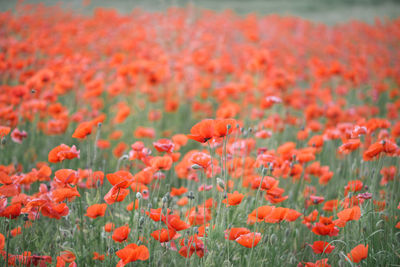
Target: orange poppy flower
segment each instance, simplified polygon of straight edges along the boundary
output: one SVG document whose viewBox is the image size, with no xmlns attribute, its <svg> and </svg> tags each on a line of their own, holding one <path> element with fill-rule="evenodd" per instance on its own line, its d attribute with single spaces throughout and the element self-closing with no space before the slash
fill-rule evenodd
<svg viewBox="0 0 400 267">
<path fill-rule="evenodd" d="M 227 198 L 222 201 L 222 203 L 226 204 L 227 208 L 229 206 L 234 206 L 239 205 L 244 197 L 244 195 L 240 193 L 237 192 L 239 191 L 235 191 L 233 194 L 229 193 L 226 195 L 228 195 Z"/>
<path fill-rule="evenodd" d="M 250 230 L 246 228 L 242 227 L 238 227 L 240 228 L 233 228 L 225 230 L 225 239 L 234 240 L 235 240 L 242 235 L 251 233 L 250 232 Z"/>
<path fill-rule="evenodd" d="M 117 185 L 113 186 L 105 196 L 104 199 L 107 204 L 110 205 L 116 202 L 120 202 L 124 200 L 125 198 L 129 193 L 129 189 L 125 189 L 120 187 L 118 187 L 118 183 Z"/>
<path fill-rule="evenodd" d="M 359 220 L 359 219 L 361 216 L 361 211 L 359 207 L 360 206 L 353 206 L 352 208 L 348 208 L 343 210 L 344 211 L 340 211 L 337 215 L 339 218 L 338 224 L 339 223 L 341 222 L 345 224 L 346 222 L 354 220 Z"/>
<path fill-rule="evenodd" d="M 127 239 L 129 234 L 131 230 L 129 227 L 130 226 L 125 225 L 127 226 L 123 226 L 116 228 L 113 232 L 112 239 L 116 242 L 120 242 L 120 243 L 126 240 Z"/>
<path fill-rule="evenodd" d="M 72 187 L 66 187 L 64 188 L 58 188 L 52 191 L 51 194 L 55 202 L 61 202 L 65 200 L 66 199 L 71 200 L 75 197 L 80 197 L 80 195 L 76 187 L 70 188 Z"/>
<path fill-rule="evenodd" d="M 92 133 L 93 123 L 92 121 L 87 121 L 89 122 L 84 122 L 79 124 L 77 128 L 75 130 L 72 136 L 73 138 L 82 139 L 87 138 L 85 137 Z"/>
<path fill-rule="evenodd" d="M 171 167 L 173 162 L 172 158 L 168 155 L 161 157 L 153 157 L 150 161 L 151 167 L 157 171 L 162 170 L 169 170 Z"/>
<path fill-rule="evenodd" d="M 144 261 L 148 259 L 149 257 L 149 252 L 147 247 L 143 245 L 139 246 L 133 243 L 128 245 L 122 249 L 117 251 L 116 254 L 119 259 L 120 257 L 120 260 L 117 265 L 117 267 L 122 267 L 131 262 L 133 262 L 139 260 Z"/>
<path fill-rule="evenodd" d="M 183 187 L 177 188 L 172 187 L 171 189 L 170 196 L 172 197 L 176 196 L 180 196 L 188 191 L 188 189 L 187 188 L 182 186 Z"/>
<path fill-rule="evenodd" d="M 56 163 L 61 162 L 66 159 L 80 158 L 80 151 L 76 149 L 74 145 L 70 147 L 64 144 L 61 144 L 50 151 L 48 155 L 48 161 L 52 163 Z"/>
<path fill-rule="evenodd" d="M 303 214 L 295 210 L 281 207 L 276 207 L 264 218 L 265 222 L 271 223 L 275 223 L 280 222 L 283 220 L 285 220 L 291 222 L 297 220 L 297 218 L 301 216 Z"/>
<path fill-rule="evenodd" d="M 177 231 L 179 231 L 187 229 L 190 227 L 188 224 L 180 219 L 179 215 L 176 215 L 172 214 L 174 215 L 169 215 L 162 217 L 162 221 L 167 225 L 170 230 L 171 228 Z"/>
<path fill-rule="evenodd" d="M 158 152 L 165 152 L 172 153 L 174 149 L 175 145 L 171 140 L 167 139 L 159 139 L 158 141 L 154 142 L 153 141 L 153 146 L 155 147 Z"/>
<path fill-rule="evenodd" d="M 18 235 L 22 234 L 21 228 L 20 226 L 11 230 L 11 235 L 14 237 Z"/>
<path fill-rule="evenodd" d="M 0 124 L 0 139 L 1 139 L 5 136 L 9 134 L 11 130 L 11 128 L 7 126 L 1 126 Z"/>
<path fill-rule="evenodd" d="M 305 266 L 306 267 L 331 267 L 331 265 L 326 262 L 328 262 L 328 258 L 323 258 L 325 259 L 317 260 L 315 263 L 311 262 L 304 262 Z M 299 265 L 300 267 L 300 264 Z"/>
<path fill-rule="evenodd" d="M 91 259 L 96 260 L 104 261 L 103 260 L 105 259 L 105 255 L 104 254 L 100 254 L 97 252 L 93 252 L 93 258 Z"/>
<path fill-rule="evenodd" d="M 60 254 L 60 256 L 64 261 L 68 263 L 73 263 L 71 262 L 75 261 L 76 257 L 74 253 L 70 251 L 62 251 Z"/>
<path fill-rule="evenodd" d="M 360 244 L 351 250 L 351 251 L 347 256 L 352 262 L 357 263 L 366 258 L 367 258 L 368 254 L 368 245 L 366 246 L 362 244 Z"/>
<path fill-rule="evenodd" d="M 224 137 L 231 134 L 237 127 L 238 122 L 234 119 L 216 119 L 214 122 L 214 136 L 220 138 L 220 137 Z"/>
<path fill-rule="evenodd" d="M 105 214 L 107 206 L 107 204 L 95 204 L 90 206 L 89 206 L 85 215 L 86 216 L 91 218 L 94 219 L 98 217 L 103 217 Z"/>
<path fill-rule="evenodd" d="M 251 248 L 257 246 L 262 237 L 261 233 L 252 232 L 250 233 L 241 235 L 237 238 L 234 240 L 239 244 L 248 248 Z"/>
<path fill-rule="evenodd" d="M 0 233 L 0 251 L 2 251 L 4 249 L 5 245 L 5 239 L 4 235 Z"/>
<path fill-rule="evenodd" d="M 323 253 L 326 254 L 330 254 L 333 250 L 336 247 L 331 245 L 327 242 L 323 241 L 315 241 L 312 246 L 310 243 L 309 246 L 313 249 L 314 253 L 319 254 Z"/>
<path fill-rule="evenodd" d="M 168 229 L 162 228 L 161 230 L 157 230 L 151 233 L 151 235 L 153 238 L 161 243 L 170 241 L 171 240 L 172 240 L 176 233 L 176 231 L 175 230 L 170 228 Z"/>
<path fill-rule="evenodd" d="M 188 197 L 183 197 L 177 201 L 177 205 L 182 206 L 183 206 L 187 205 L 189 201 Z"/>
<path fill-rule="evenodd" d="M 115 227 L 114 223 L 109 222 L 105 224 L 104 228 L 105 232 L 112 232 L 115 228 Z"/>
<path fill-rule="evenodd" d="M 210 119 L 205 119 L 200 122 L 194 125 L 191 129 L 191 134 L 187 135 L 188 138 L 197 141 L 201 143 L 204 143 L 213 138 L 214 134 L 214 120 Z"/>
</svg>

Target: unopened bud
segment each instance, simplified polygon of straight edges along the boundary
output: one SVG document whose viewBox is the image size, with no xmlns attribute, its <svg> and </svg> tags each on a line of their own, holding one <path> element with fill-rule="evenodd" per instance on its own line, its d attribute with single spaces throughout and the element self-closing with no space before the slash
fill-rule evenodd
<svg viewBox="0 0 400 267">
<path fill-rule="evenodd" d="M 189 199 L 194 199 L 195 197 L 193 191 L 189 191 L 188 196 Z"/>
<path fill-rule="evenodd" d="M 190 167 L 193 169 L 202 169 L 202 167 L 201 166 L 197 164 L 194 164 Z"/>
<path fill-rule="evenodd" d="M 221 188 L 225 188 L 225 183 L 222 179 L 218 178 L 217 179 L 217 183 Z"/>
<path fill-rule="evenodd" d="M 141 198 L 142 200 L 142 194 L 139 192 L 136 193 L 136 198 L 140 200 Z"/>
</svg>

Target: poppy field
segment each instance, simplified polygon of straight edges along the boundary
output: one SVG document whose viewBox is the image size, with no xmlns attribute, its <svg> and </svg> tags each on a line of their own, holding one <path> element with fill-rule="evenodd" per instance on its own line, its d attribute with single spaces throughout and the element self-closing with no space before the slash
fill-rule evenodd
<svg viewBox="0 0 400 267">
<path fill-rule="evenodd" d="M 214 11 L 190 7 L 151 12 L 137 9 L 125 15 L 111 9 L 98 8 L 91 14 L 82 14 L 55 6 L 18 4 L 15 11 L 0 12 L 0 266 L 355 266 L 400 266 L 400 19 L 377 19 L 370 24 L 356 20 L 330 25 L 290 16 L 268 15 L 238 15 L 231 11 Z"/>
</svg>

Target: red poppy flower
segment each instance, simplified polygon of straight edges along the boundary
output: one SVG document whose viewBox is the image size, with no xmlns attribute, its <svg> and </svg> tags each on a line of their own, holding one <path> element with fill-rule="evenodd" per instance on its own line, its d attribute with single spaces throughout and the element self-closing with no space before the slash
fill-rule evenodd
<svg viewBox="0 0 400 267">
<path fill-rule="evenodd" d="M 52 163 L 56 163 L 61 162 L 66 159 L 80 158 L 80 151 L 76 149 L 74 145 L 70 147 L 64 144 L 61 144 L 50 151 L 48 155 L 48 161 Z"/>
<path fill-rule="evenodd" d="M 187 135 L 187 137 L 193 140 L 197 141 L 201 143 L 204 143 L 213 138 L 214 134 L 214 120 L 210 119 L 205 119 L 200 122 L 194 125 L 191 129 L 191 134 Z"/>
<path fill-rule="evenodd" d="M 351 250 L 351 251 L 347 256 L 352 262 L 357 263 L 366 258 L 367 258 L 368 254 L 368 245 L 366 246 L 362 244 L 360 244 Z"/>
<path fill-rule="evenodd" d="M 117 242 L 121 242 L 120 243 L 126 240 L 127 239 L 129 234 L 131 230 L 129 227 L 130 226 L 125 225 L 127 226 L 123 226 L 116 228 L 113 232 L 112 239 Z"/>
<path fill-rule="evenodd" d="M 107 204 L 95 204 L 90 206 L 89 206 L 85 215 L 86 216 L 91 218 L 94 219 L 98 217 L 103 217 L 105 214 L 107 206 Z"/>
<path fill-rule="evenodd" d="M 241 235 L 237 238 L 234 240 L 238 243 L 245 247 L 250 248 L 257 246 L 262 237 L 260 233 L 251 232 L 251 233 Z"/>
<path fill-rule="evenodd" d="M 86 138 L 87 135 L 91 134 L 93 126 L 93 122 L 91 121 L 86 122 L 80 123 L 74 132 L 72 136 L 73 138 L 82 139 Z"/>
<path fill-rule="evenodd" d="M 309 246 L 313 249 L 314 253 L 319 254 L 323 253 L 328 254 L 330 254 L 333 250 L 336 247 L 331 245 L 327 242 L 323 241 L 315 241 L 312 246 L 309 243 Z"/>
<path fill-rule="evenodd" d="M 131 262 L 133 262 L 139 260 L 144 261 L 148 259 L 149 257 L 149 252 L 147 247 L 143 245 L 139 246 L 133 243 L 128 245 L 122 249 L 117 251 L 116 254 L 119 259 L 120 257 L 120 260 L 117 265 L 118 267 L 122 267 Z"/>
</svg>

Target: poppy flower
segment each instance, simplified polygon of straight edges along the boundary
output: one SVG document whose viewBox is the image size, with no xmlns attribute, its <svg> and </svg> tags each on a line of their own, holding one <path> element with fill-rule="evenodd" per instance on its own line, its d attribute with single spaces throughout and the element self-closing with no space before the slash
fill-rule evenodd
<svg viewBox="0 0 400 267">
<path fill-rule="evenodd" d="M 161 243 L 170 241 L 171 240 L 172 240 L 176 233 L 176 231 L 172 228 L 167 229 L 163 228 L 161 230 L 157 230 L 151 233 L 151 235 L 153 238 Z"/>
<path fill-rule="evenodd" d="M 75 261 L 76 257 L 74 253 L 70 251 L 62 251 L 60 254 L 60 256 L 64 261 L 68 263 L 73 263 L 71 262 Z"/>
<path fill-rule="evenodd" d="M 132 211 L 133 209 L 137 210 L 139 207 L 139 199 L 136 199 L 134 203 L 133 201 L 128 204 L 126 208 L 127 211 Z"/>
<path fill-rule="evenodd" d="M 114 223 L 109 222 L 105 224 L 104 228 L 105 232 L 112 232 L 115 228 L 115 227 Z"/>
<path fill-rule="evenodd" d="M 261 239 L 262 238 L 261 233 L 253 232 L 250 233 L 241 235 L 237 238 L 235 240 L 236 242 L 245 247 L 250 248 L 257 246 L 257 245 Z"/>
<path fill-rule="evenodd" d="M 170 196 L 172 197 L 176 196 L 180 196 L 188 191 L 189 190 L 185 187 L 176 188 L 172 187 L 171 189 Z"/>
<path fill-rule="evenodd" d="M 336 247 L 331 245 L 327 242 L 323 241 L 315 241 L 311 246 L 309 243 L 309 246 L 313 249 L 314 253 L 319 254 L 323 253 L 328 254 L 330 254 L 333 250 Z"/>
<path fill-rule="evenodd" d="M 318 260 L 314 263 L 312 262 L 304 262 L 305 266 L 306 267 L 331 267 L 331 265 L 326 262 L 328 262 L 328 258 L 323 258 L 325 259 Z M 302 266 L 301 263 L 297 266 Z"/>
<path fill-rule="evenodd" d="M 0 124 L 0 139 L 1 139 L 5 136 L 9 134 L 11 130 L 11 128 L 7 126 L 1 126 Z"/>
<path fill-rule="evenodd" d="M 167 139 L 159 139 L 158 141 L 154 142 L 153 141 L 153 146 L 155 147 L 158 152 L 165 152 L 172 153 L 174 149 L 175 145 L 171 140 Z"/>
<path fill-rule="evenodd" d="M 157 208 L 159 209 L 150 209 L 150 212 L 146 211 L 146 215 L 154 221 L 161 221 L 162 219 L 166 214 L 163 214 L 162 212 L 162 208 Z M 169 209 L 167 209 L 167 214 L 168 214 L 172 211 Z"/>
<path fill-rule="evenodd" d="M 123 226 L 116 228 L 113 232 L 112 239 L 116 242 L 120 242 L 120 243 L 126 240 L 127 239 L 129 234 L 131 230 L 129 227 L 130 226 L 125 225 L 127 226 Z"/>
<path fill-rule="evenodd" d="M 303 214 L 295 210 L 281 207 L 276 207 L 264 218 L 265 222 L 271 223 L 275 223 L 280 222 L 283 220 L 285 220 L 291 222 L 297 220 L 297 218 L 301 216 Z"/>
<path fill-rule="evenodd" d="M 107 206 L 107 204 L 95 204 L 90 206 L 89 206 L 85 215 L 86 216 L 91 218 L 94 219 L 98 217 L 103 217 L 105 214 Z"/>
<path fill-rule="evenodd" d="M 157 171 L 160 170 L 168 170 L 171 168 L 173 161 L 171 157 L 167 155 L 166 156 L 160 157 L 153 157 L 150 161 L 151 167 Z"/>
<path fill-rule="evenodd" d="M 0 250 L 1 252 L 4 248 L 5 244 L 5 239 L 4 235 L 0 233 Z"/>
<path fill-rule="evenodd" d="M 162 217 L 162 221 L 171 229 L 171 228 L 177 231 L 179 231 L 187 229 L 190 227 L 188 224 L 180 219 L 179 215 L 178 215 L 172 214 L 174 215 L 169 215 Z"/>
<path fill-rule="evenodd" d="M 366 246 L 362 244 L 360 244 L 351 250 L 349 254 L 347 254 L 347 256 L 352 262 L 357 263 L 366 258 L 367 258 L 368 254 L 368 245 Z"/>
<path fill-rule="evenodd" d="M 128 188 L 133 181 L 134 177 L 133 176 L 130 172 L 122 170 L 121 170 L 114 173 L 107 174 L 106 177 L 110 184 L 114 186 L 118 185 L 119 188 Z"/>
<path fill-rule="evenodd" d="M 182 206 L 184 206 L 188 204 L 189 202 L 189 198 L 187 197 L 183 197 L 177 201 L 177 205 Z"/>
<path fill-rule="evenodd" d="M 264 220 L 265 217 L 271 213 L 274 208 L 273 206 L 261 206 L 252 211 L 248 216 L 247 224 L 254 224 L 255 222 L 259 222 Z"/>
<path fill-rule="evenodd" d="M 70 147 L 64 144 L 61 144 L 50 151 L 48 155 L 48 161 L 52 163 L 56 163 L 61 162 L 66 159 L 80 158 L 80 151 L 76 149 L 74 145 Z"/>
<path fill-rule="evenodd" d="M 242 227 L 238 227 L 240 228 L 233 228 L 225 230 L 225 239 L 234 240 L 235 240 L 242 235 L 251 233 L 250 232 L 250 230 L 246 228 Z"/>
<path fill-rule="evenodd" d="M 235 191 L 233 194 L 229 193 L 227 194 L 227 198 L 222 201 L 222 203 L 226 204 L 227 208 L 229 206 L 234 206 L 239 205 L 244 197 L 244 195 L 240 193 L 237 192 L 239 191 Z"/>
<path fill-rule="evenodd" d="M 109 205 L 110 205 L 116 202 L 120 202 L 124 200 L 127 195 L 129 194 L 129 190 L 124 188 L 118 187 L 118 183 L 117 185 L 113 186 L 109 191 L 104 197 L 105 202 Z"/>
<path fill-rule="evenodd" d="M 87 121 L 89 122 L 84 122 L 79 124 L 75 130 L 72 136 L 73 138 L 82 139 L 86 138 L 86 136 L 90 135 L 92 131 L 93 126 L 94 126 L 92 121 Z"/>
<path fill-rule="evenodd" d="M 339 219 L 337 223 L 338 226 L 344 226 L 346 222 L 354 220 L 359 220 L 359 219 L 361 216 L 361 211 L 359 207 L 360 206 L 353 206 L 352 208 L 348 208 L 341 211 L 336 215 L 340 218 Z"/>
<path fill-rule="evenodd" d="M 93 252 L 93 258 L 91 259 L 96 260 L 103 261 L 105 259 L 105 255 L 104 254 L 100 254 L 97 252 Z"/>
<path fill-rule="evenodd" d="M 17 143 L 21 144 L 23 140 L 23 139 L 27 138 L 28 135 L 26 131 L 20 131 L 16 128 L 12 131 L 11 135 L 11 139 L 16 143 Z"/>
<path fill-rule="evenodd" d="M 194 125 L 191 129 L 191 134 L 187 135 L 188 138 L 196 141 L 201 143 L 205 143 L 209 140 L 214 137 L 214 120 L 210 119 L 205 119 L 200 122 Z"/>
<path fill-rule="evenodd" d="M 236 129 L 238 123 L 237 122 L 235 119 L 217 119 L 215 120 L 214 121 L 214 136 L 219 138 L 224 137 L 231 134 L 234 129 Z"/>
<path fill-rule="evenodd" d="M 70 169 L 61 169 L 55 172 L 55 174 L 54 181 L 63 186 L 66 185 L 70 184 L 74 185 L 77 184 L 79 178 L 78 173 L 77 171 Z"/>
<path fill-rule="evenodd" d="M 18 235 L 22 234 L 21 228 L 20 226 L 11 230 L 11 235 L 14 237 Z"/>
<path fill-rule="evenodd" d="M 77 187 L 66 187 L 64 188 L 58 188 L 52 191 L 51 194 L 52 197 L 55 202 L 61 202 L 67 199 L 70 201 L 72 198 L 76 197 L 80 197 L 80 195 L 77 189 Z"/>
<path fill-rule="evenodd" d="M 130 244 L 121 249 L 116 252 L 117 257 L 121 259 L 120 260 L 117 265 L 118 267 L 122 267 L 131 262 L 133 262 L 139 260 L 144 261 L 148 259 L 149 257 L 149 252 L 147 247 L 143 245 L 139 246 L 133 243 Z"/>
</svg>

